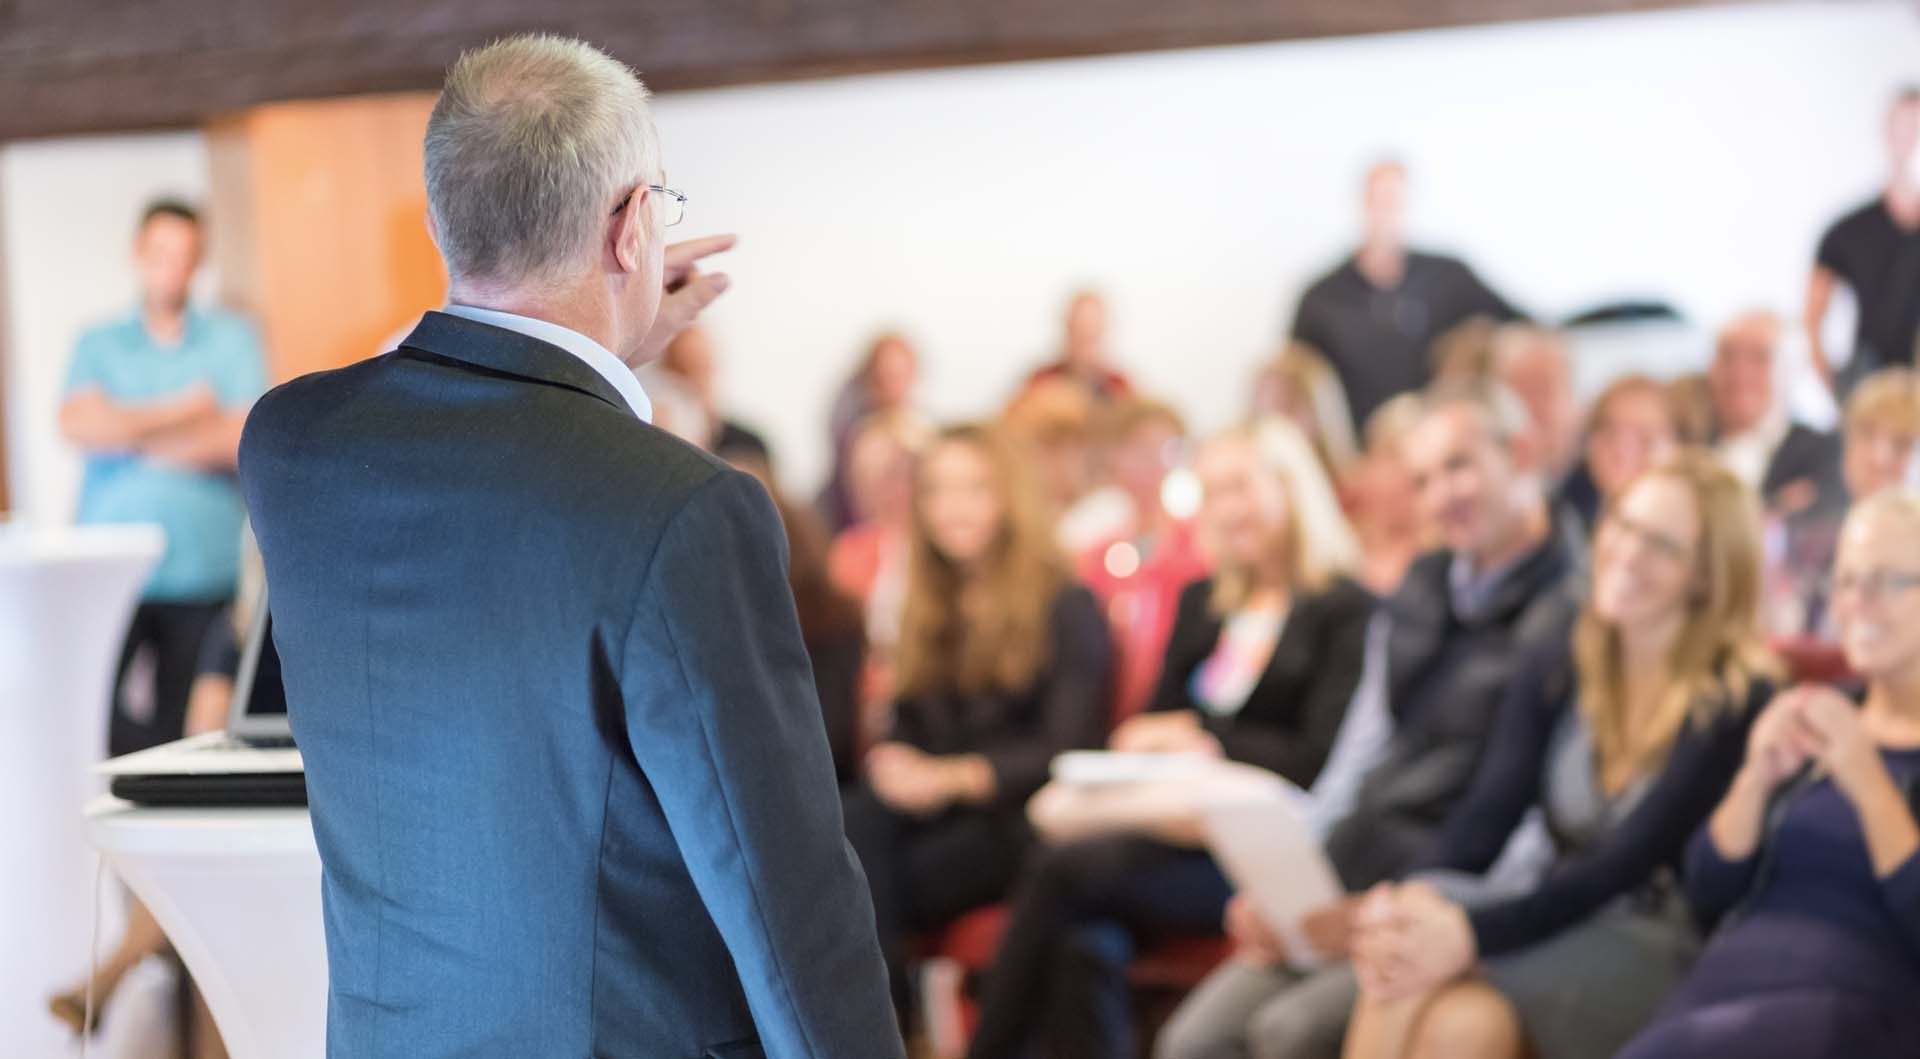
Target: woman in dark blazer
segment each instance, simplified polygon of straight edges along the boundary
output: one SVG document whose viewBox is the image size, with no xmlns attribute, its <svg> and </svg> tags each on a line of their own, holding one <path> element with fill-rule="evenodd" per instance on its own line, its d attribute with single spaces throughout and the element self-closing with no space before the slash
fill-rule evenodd
<svg viewBox="0 0 1920 1059">
<path fill-rule="evenodd" d="M 863 757 L 861 782 L 844 792 L 845 827 L 870 882 L 883 951 L 893 976 L 896 1002 L 905 1010 L 905 940 L 909 932 L 937 929 L 972 909 L 1004 899 L 1030 842 L 1023 805 L 1044 782 L 1052 757 L 1066 750 L 1098 745 L 1111 693 L 1112 657 L 1107 624 L 1091 594 L 1071 581 L 1026 464 L 1004 438 L 983 427 L 951 427 L 927 450 L 918 467 L 908 586 L 898 650 L 897 698 L 890 734 Z"/>
<path fill-rule="evenodd" d="M 1121 725 L 1110 742 L 1115 750 L 1197 753 L 1250 764 L 1276 773 L 1304 789 L 1312 785 L 1330 751 L 1361 672 L 1372 597 L 1345 576 L 1358 552 L 1313 451 L 1291 426 L 1272 424 L 1224 434 L 1205 445 L 1196 463 L 1205 491 L 1200 524 L 1216 563 L 1214 576 L 1190 586 L 1183 595 L 1158 689 L 1148 712 Z M 1018 1054 L 1028 1043 L 1045 1039 L 1056 1057 L 1132 1055 L 1124 973 L 1136 945 L 1146 937 L 1218 935 L 1231 887 L 1206 851 L 1166 835 L 1123 833 L 1065 842 L 1037 855 L 1023 876 L 1008 933 L 987 983 L 980 1026 L 970 1054 L 983 1059 Z"/>
</svg>

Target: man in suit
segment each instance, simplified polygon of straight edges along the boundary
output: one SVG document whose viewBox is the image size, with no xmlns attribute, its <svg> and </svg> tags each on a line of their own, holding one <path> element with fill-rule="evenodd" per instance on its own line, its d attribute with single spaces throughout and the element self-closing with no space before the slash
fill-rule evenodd
<svg viewBox="0 0 1920 1059">
<path fill-rule="evenodd" d="M 1728 468 L 1759 493 L 1768 510 L 1789 514 L 1832 503 L 1841 492 L 1839 438 L 1793 421 L 1778 399 L 1775 384 L 1777 351 L 1783 333 L 1779 320 L 1768 312 L 1749 312 L 1730 321 L 1717 336 L 1714 357 L 1707 374 L 1714 415 L 1715 449 Z"/>
<path fill-rule="evenodd" d="M 648 404 L 634 374 L 726 286 L 693 266 L 730 239 L 662 246 L 685 200 L 665 187 L 645 90 L 629 69 L 581 42 L 527 35 L 465 54 L 450 70 L 425 138 L 429 222 L 450 274 L 449 301 L 384 357 L 289 382 L 259 402 L 242 438 L 241 481 L 264 555 L 294 734 L 304 754 L 323 883 L 330 974 L 328 1050 L 332 1056 L 857 1057 L 901 1055 L 865 882 L 844 837 L 828 747 L 787 583 L 782 527 L 760 485 L 647 424 Z"/>
</svg>

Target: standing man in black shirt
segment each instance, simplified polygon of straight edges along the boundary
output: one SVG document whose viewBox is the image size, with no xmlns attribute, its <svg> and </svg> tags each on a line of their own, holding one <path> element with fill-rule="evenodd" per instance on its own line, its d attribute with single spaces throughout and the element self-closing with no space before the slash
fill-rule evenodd
<svg viewBox="0 0 1920 1059">
<path fill-rule="evenodd" d="M 1433 378 L 1428 348 L 1434 339 L 1470 316 L 1483 315 L 1505 322 L 1521 315 L 1459 259 L 1409 250 L 1405 243 L 1403 223 L 1407 173 L 1398 161 L 1376 163 L 1367 173 L 1363 201 L 1365 228 L 1363 243 L 1346 261 L 1314 283 L 1302 296 L 1293 322 L 1292 336 L 1324 354 L 1342 381 L 1357 433 L 1373 410 L 1397 394 L 1421 389 Z"/>
<path fill-rule="evenodd" d="M 1889 110 L 1886 131 L 1891 163 L 1888 185 L 1878 197 L 1837 220 L 1822 237 L 1807 292 L 1805 314 L 1813 365 L 1843 404 L 1854 383 L 1883 366 L 1913 364 L 1920 339 L 1920 84 L 1901 89 Z M 1852 292 L 1858 307 L 1852 356 L 1838 377 L 1822 342 L 1822 327 L 1836 283 L 1845 284 Z"/>
</svg>

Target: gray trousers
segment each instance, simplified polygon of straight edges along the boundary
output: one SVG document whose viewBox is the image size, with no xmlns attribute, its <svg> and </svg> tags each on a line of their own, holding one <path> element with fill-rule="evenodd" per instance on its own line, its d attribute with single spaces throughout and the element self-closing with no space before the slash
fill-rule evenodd
<svg viewBox="0 0 1920 1059">
<path fill-rule="evenodd" d="M 1188 996 L 1162 1030 L 1153 1048 L 1154 1059 L 1338 1059 L 1358 991 L 1351 967 L 1343 963 L 1305 974 L 1286 969 L 1257 966 L 1236 958 L 1221 966 Z"/>
<path fill-rule="evenodd" d="M 1513 1004 L 1528 1038 L 1542 1054 L 1562 1059 L 1608 1059 L 1651 1019 L 1669 990 L 1684 976 L 1700 946 L 1690 926 L 1670 908 L 1648 913 L 1617 905 L 1534 946 L 1482 963 L 1480 973 Z M 1154 1059 L 1338 1059 L 1357 994 L 1357 984 L 1348 965 L 1333 966 L 1305 976 L 1283 968 L 1257 967 L 1235 959 L 1209 976 L 1176 1011 L 1155 1043 Z"/>
</svg>

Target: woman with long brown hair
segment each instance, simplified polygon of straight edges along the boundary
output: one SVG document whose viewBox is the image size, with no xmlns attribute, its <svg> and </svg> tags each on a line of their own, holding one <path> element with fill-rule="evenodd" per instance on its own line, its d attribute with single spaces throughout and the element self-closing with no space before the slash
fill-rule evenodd
<svg viewBox="0 0 1920 1059">
<path fill-rule="evenodd" d="M 846 827 L 871 883 L 882 946 L 894 975 L 896 999 L 905 1001 L 903 940 L 908 931 L 937 928 L 971 909 L 1004 898 L 1030 838 L 1023 805 L 1045 781 L 1052 758 L 1064 750 L 1098 744 L 1110 699 L 1111 649 L 1105 620 L 1091 594 L 1071 581 L 1027 465 L 1008 442 L 989 428 L 967 425 L 943 430 L 919 461 L 908 586 L 898 647 L 897 699 L 891 733 L 866 756 L 864 782 L 846 794 Z"/>
<path fill-rule="evenodd" d="M 1747 729 L 1771 693 L 1772 664 L 1757 630 L 1760 550 L 1757 502 L 1750 490 L 1706 453 L 1684 452 L 1635 479 L 1605 512 L 1595 536 L 1591 592 L 1568 645 L 1535 656 L 1511 689 L 1468 798 L 1450 816 L 1439 857 L 1419 883 L 1376 889 L 1364 902 L 1353 949 L 1362 993 L 1347 1044 L 1348 1057 L 1518 1059 L 1529 1050 L 1570 1059 L 1609 1058 L 1641 1028 L 1693 958 L 1700 944 L 1673 878 L 1688 839 L 1703 822 L 1737 770 Z M 1484 873 L 1533 806 L 1542 809 L 1556 854 L 1542 881 L 1508 889 L 1461 873 Z"/>
</svg>

